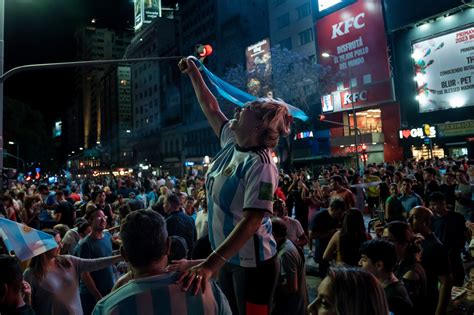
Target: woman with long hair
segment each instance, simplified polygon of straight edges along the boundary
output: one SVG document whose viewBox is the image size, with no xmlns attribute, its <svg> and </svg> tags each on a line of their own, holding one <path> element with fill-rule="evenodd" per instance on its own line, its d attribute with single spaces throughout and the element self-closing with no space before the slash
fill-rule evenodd
<svg viewBox="0 0 474 315">
<path fill-rule="evenodd" d="M 83 314 L 79 291 L 79 277 L 82 272 L 88 272 L 102 269 L 121 260 L 121 255 L 95 259 L 83 259 L 73 256 L 59 254 L 62 247 L 61 239 L 58 231 L 49 229 L 43 231 L 53 236 L 58 244 L 57 247 L 33 258 L 24 274 L 24 278 L 31 285 L 32 291 L 32 306 L 37 315 L 74 314 Z"/>
<path fill-rule="evenodd" d="M 328 274 L 319 285 L 317 297 L 308 307 L 309 314 L 314 315 L 389 315 L 388 305 L 384 291 L 378 280 L 370 273 L 359 268 L 347 267 L 334 267 L 329 270 Z"/>
<path fill-rule="evenodd" d="M 21 214 L 23 223 L 33 228 L 38 229 L 39 227 L 39 214 L 41 210 L 42 204 L 42 199 L 40 194 L 32 194 L 34 195 L 29 195 L 25 197 L 23 209 Z"/>
<path fill-rule="evenodd" d="M 420 262 L 421 252 L 421 247 L 418 243 L 418 239 L 413 233 L 409 226 L 406 222 L 398 221 L 393 221 L 384 226 L 383 237 L 393 243 L 395 246 L 397 257 L 397 264 L 395 268 L 395 274 L 398 279 L 402 280 L 408 292 L 410 298 L 414 306 L 415 314 L 425 314 L 426 310 L 424 306 L 427 293 L 426 274 Z"/>
<path fill-rule="evenodd" d="M 342 229 L 333 235 L 323 255 L 323 259 L 327 261 L 336 260 L 336 263 L 342 263 L 351 266 L 357 266 L 360 259 L 359 249 L 361 244 L 366 241 L 371 239 L 370 235 L 366 231 L 362 213 L 357 208 L 352 208 L 347 211 L 343 220 Z"/>
</svg>

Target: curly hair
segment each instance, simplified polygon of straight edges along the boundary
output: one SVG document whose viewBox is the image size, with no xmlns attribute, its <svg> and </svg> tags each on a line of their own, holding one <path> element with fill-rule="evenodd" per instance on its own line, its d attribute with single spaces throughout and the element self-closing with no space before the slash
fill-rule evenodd
<svg viewBox="0 0 474 315">
<path fill-rule="evenodd" d="M 265 98 L 261 98 L 256 101 L 252 102 L 253 107 L 259 114 L 260 118 L 263 122 L 262 127 L 263 131 L 260 140 L 263 145 L 270 148 L 276 147 L 280 136 L 289 136 L 291 124 L 293 121 L 293 117 L 289 114 L 287 104 L 279 99 Z"/>
</svg>

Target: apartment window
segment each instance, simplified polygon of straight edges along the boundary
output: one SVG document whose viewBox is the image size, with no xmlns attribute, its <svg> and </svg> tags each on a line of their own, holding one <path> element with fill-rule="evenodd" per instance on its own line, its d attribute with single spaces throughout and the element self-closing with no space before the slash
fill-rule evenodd
<svg viewBox="0 0 474 315">
<path fill-rule="evenodd" d="M 281 49 L 285 49 L 290 50 L 292 49 L 292 41 L 290 36 L 289 38 L 287 38 L 281 41 L 280 42 L 279 44 Z"/>
<path fill-rule="evenodd" d="M 313 29 L 311 28 L 308 29 L 299 33 L 299 42 L 300 46 L 301 46 L 313 41 Z"/>
<path fill-rule="evenodd" d="M 289 25 L 289 13 L 287 13 L 282 15 L 277 18 L 277 28 L 280 29 L 281 29 Z"/>
<path fill-rule="evenodd" d="M 308 2 L 304 4 L 298 7 L 297 6 L 298 20 L 299 20 L 304 18 L 310 15 L 310 6 L 309 2 Z"/>
</svg>

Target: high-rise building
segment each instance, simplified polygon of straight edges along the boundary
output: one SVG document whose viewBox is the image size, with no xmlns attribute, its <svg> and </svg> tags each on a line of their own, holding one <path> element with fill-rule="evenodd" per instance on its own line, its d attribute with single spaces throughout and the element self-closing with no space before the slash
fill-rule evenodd
<svg viewBox="0 0 474 315">
<path fill-rule="evenodd" d="M 316 50 L 314 29 L 313 16 L 313 1 L 309 0 L 294 0 L 290 1 L 284 0 L 268 0 L 268 10 L 270 30 L 270 42 L 272 47 L 279 46 L 286 49 L 295 51 L 306 57 L 316 60 Z"/>
<path fill-rule="evenodd" d="M 76 90 L 76 102 L 75 107 L 82 107 L 83 111 L 83 128 L 82 139 L 75 139 L 68 145 L 73 148 L 79 146 L 86 148 L 91 148 L 101 143 L 101 127 L 102 116 L 100 89 L 100 80 L 109 66 L 103 65 L 91 67 L 83 67 L 77 70 L 75 82 Z M 105 28 L 97 28 L 93 26 L 80 27 L 76 32 L 77 52 L 76 60 L 97 60 L 118 59 L 122 57 L 129 42 L 132 36 L 130 31 L 124 30 L 119 31 Z"/>
</svg>

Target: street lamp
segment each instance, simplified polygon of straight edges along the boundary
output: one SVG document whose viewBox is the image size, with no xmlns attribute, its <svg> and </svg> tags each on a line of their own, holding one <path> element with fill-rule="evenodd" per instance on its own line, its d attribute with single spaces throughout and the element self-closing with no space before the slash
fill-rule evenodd
<svg viewBox="0 0 474 315">
<path fill-rule="evenodd" d="M 358 148 L 358 144 L 357 129 L 358 131 L 357 122 L 357 118 L 353 98 L 352 71 L 350 66 L 347 67 L 349 74 L 349 91 L 351 95 L 350 99 L 353 117 L 354 131 L 355 129 L 354 138 L 356 160 L 356 162 L 357 172 L 360 172 L 359 153 Z M 337 56 L 335 56 L 327 52 L 324 52 L 320 55 L 324 58 L 331 58 L 329 57 L 337 58 Z"/>
<path fill-rule="evenodd" d="M 16 149 L 17 165 L 16 167 L 18 171 L 19 165 L 19 144 L 12 141 L 9 141 L 8 144 L 11 145 L 15 145 L 16 143 Z"/>
</svg>

